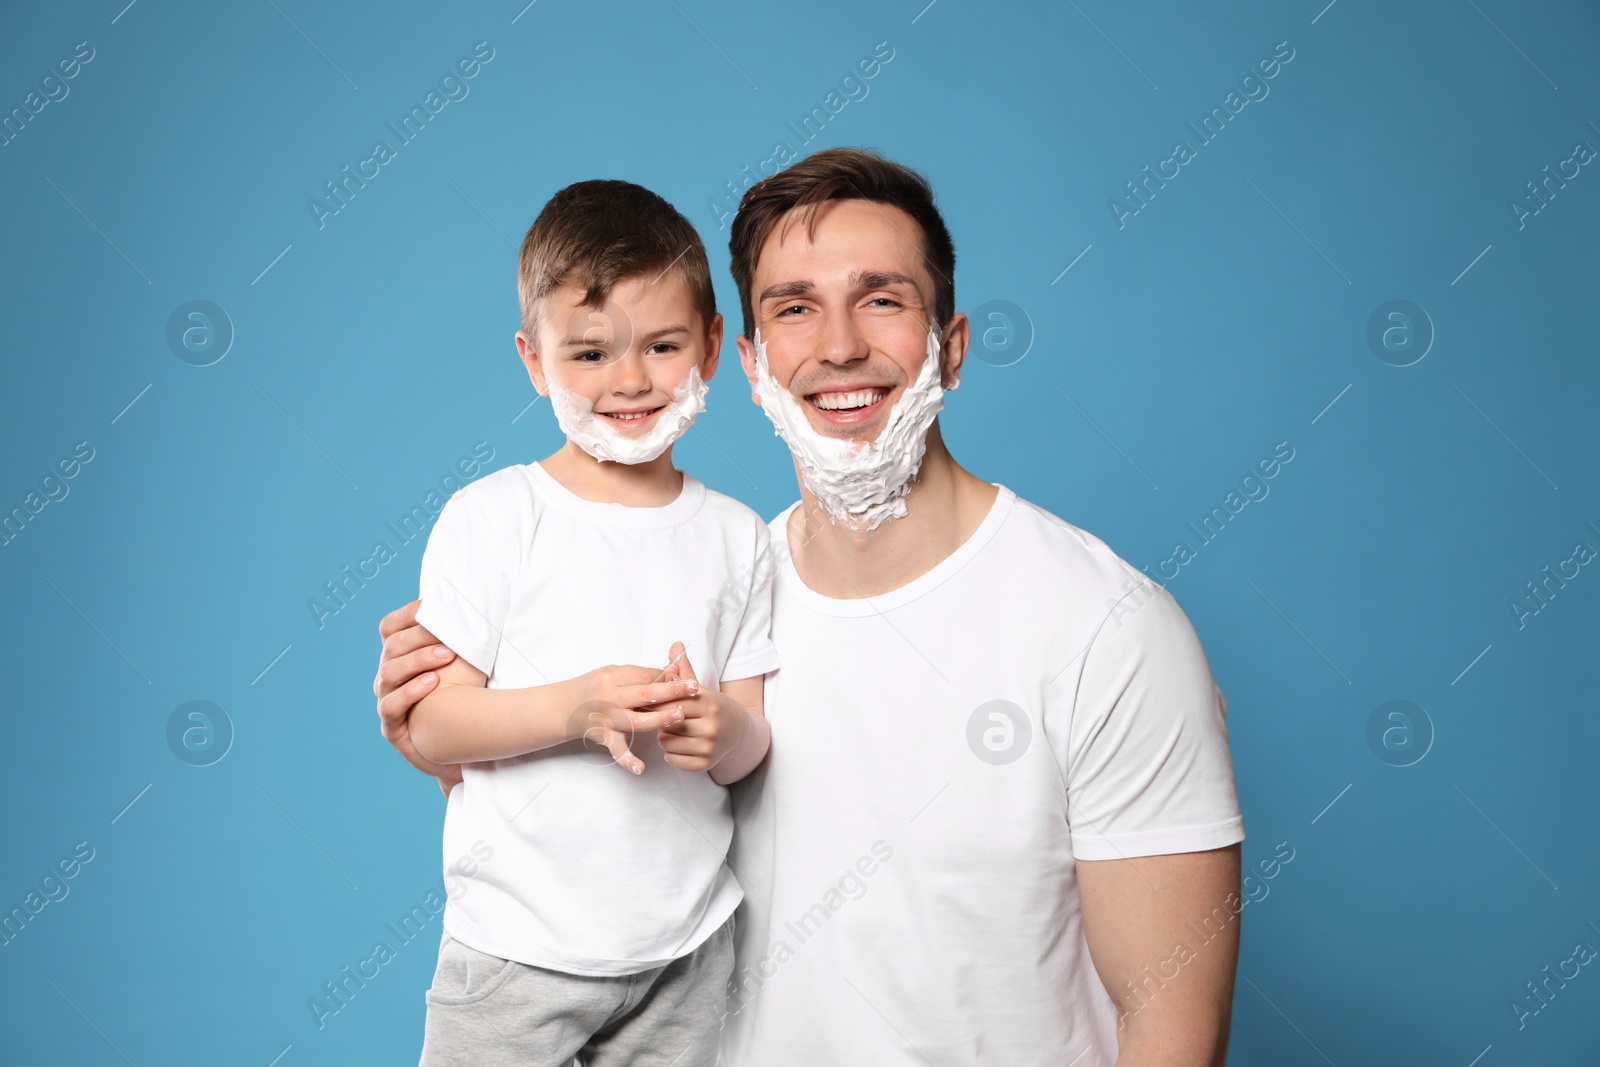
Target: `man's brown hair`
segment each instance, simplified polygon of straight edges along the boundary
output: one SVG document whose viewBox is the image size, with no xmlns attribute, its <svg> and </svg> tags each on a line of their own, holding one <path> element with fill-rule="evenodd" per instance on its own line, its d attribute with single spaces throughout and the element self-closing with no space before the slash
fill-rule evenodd
<svg viewBox="0 0 1600 1067">
<path fill-rule="evenodd" d="M 917 172 L 864 148 L 836 148 L 819 151 L 750 187 L 742 198 L 730 234 L 730 268 L 737 285 L 743 314 L 743 336 L 754 338 L 755 318 L 751 290 L 756 263 L 767 240 L 788 212 L 803 207 L 808 237 L 814 237 L 816 212 L 823 203 L 835 200 L 857 199 L 899 207 L 921 226 L 922 252 L 933 282 L 933 313 L 939 330 L 955 315 L 954 283 L 955 251 L 951 236 L 935 204 L 932 186 Z"/>
<path fill-rule="evenodd" d="M 554 289 L 569 283 L 585 288 L 584 306 L 602 308 L 614 286 L 625 279 L 647 274 L 654 279 L 673 269 L 686 280 L 705 329 L 716 314 L 715 296 L 703 243 L 691 223 L 666 200 L 639 185 L 620 180 L 602 179 L 579 182 L 561 189 L 547 202 L 525 235 L 518 257 L 518 290 L 522 330 L 535 342 L 540 303 Z"/>
</svg>

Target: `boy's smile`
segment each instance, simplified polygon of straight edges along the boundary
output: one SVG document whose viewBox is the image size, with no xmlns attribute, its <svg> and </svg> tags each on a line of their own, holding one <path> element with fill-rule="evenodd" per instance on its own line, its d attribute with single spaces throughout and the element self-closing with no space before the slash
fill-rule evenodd
<svg viewBox="0 0 1600 1067">
<path fill-rule="evenodd" d="M 658 405 L 651 407 L 621 408 L 609 410 L 596 409 L 596 414 L 603 415 L 623 430 L 642 430 L 665 405 Z"/>
</svg>

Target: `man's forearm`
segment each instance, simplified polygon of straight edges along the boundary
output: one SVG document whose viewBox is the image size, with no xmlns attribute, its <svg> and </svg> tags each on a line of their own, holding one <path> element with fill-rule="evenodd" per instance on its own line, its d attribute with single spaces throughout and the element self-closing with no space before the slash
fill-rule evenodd
<svg viewBox="0 0 1600 1067">
<path fill-rule="evenodd" d="M 475 762 L 505 758 L 540 750 L 574 738 L 572 722 L 582 702 L 572 681 L 519 689 L 495 689 L 441 681 L 439 688 L 419 701 L 410 712 L 410 735 L 418 754 L 437 763 Z"/>
</svg>

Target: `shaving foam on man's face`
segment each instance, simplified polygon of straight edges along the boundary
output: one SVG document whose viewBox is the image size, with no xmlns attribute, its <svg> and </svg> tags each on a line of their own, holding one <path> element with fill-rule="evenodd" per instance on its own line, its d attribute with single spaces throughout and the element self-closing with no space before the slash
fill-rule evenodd
<svg viewBox="0 0 1600 1067">
<path fill-rule="evenodd" d="M 763 409 L 795 457 L 805 485 L 834 520 L 857 530 L 874 530 L 886 519 L 906 515 L 905 496 L 923 461 L 929 429 L 943 405 L 940 331 L 929 325 L 925 354 L 916 377 L 894 404 L 880 433 L 872 440 L 830 436 L 814 429 L 801 401 L 772 377 L 759 327 L 755 332 L 756 391 Z M 827 393 L 828 404 L 871 406 L 882 401 L 869 395 L 878 390 L 857 390 L 861 393 Z"/>
</svg>

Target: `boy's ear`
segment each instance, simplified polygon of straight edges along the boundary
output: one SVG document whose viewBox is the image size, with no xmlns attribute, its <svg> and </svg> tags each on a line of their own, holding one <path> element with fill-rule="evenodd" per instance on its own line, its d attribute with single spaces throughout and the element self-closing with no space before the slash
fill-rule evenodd
<svg viewBox="0 0 1600 1067">
<path fill-rule="evenodd" d="M 548 396 L 549 392 L 543 368 L 530 340 L 524 332 L 520 330 L 515 333 L 515 341 L 519 356 L 524 363 L 533 384 L 540 396 Z"/>
<path fill-rule="evenodd" d="M 719 314 L 714 314 L 707 331 L 706 352 L 701 371 L 702 381 L 709 382 L 719 366 L 724 327 L 723 317 Z"/>
<path fill-rule="evenodd" d="M 737 348 L 740 358 L 741 366 L 751 387 L 751 398 L 757 405 L 761 407 L 761 400 L 756 390 L 756 382 L 757 378 L 755 352 L 753 344 L 748 338 L 741 334 L 735 338 Z"/>
</svg>

